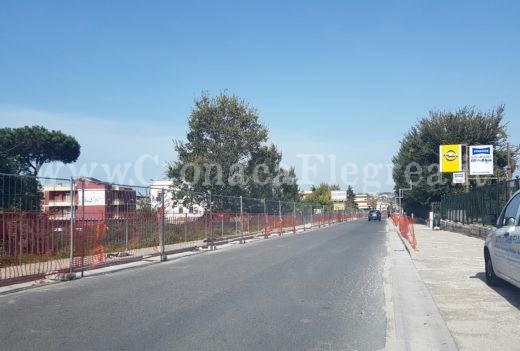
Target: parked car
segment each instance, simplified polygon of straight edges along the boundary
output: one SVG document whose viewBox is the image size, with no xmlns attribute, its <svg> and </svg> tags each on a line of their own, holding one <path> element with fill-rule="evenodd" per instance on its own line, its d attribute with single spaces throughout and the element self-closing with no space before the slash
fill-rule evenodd
<svg viewBox="0 0 520 351">
<path fill-rule="evenodd" d="M 374 220 L 378 220 L 381 221 L 381 212 L 377 210 L 370 210 L 368 216 L 368 221 Z"/>
<path fill-rule="evenodd" d="M 507 203 L 498 217 L 494 214 L 487 215 L 484 219 L 484 224 L 488 224 L 492 225 L 485 241 L 484 250 L 486 281 L 490 286 L 498 285 L 504 280 L 520 288 L 520 191 L 517 191 Z"/>
</svg>

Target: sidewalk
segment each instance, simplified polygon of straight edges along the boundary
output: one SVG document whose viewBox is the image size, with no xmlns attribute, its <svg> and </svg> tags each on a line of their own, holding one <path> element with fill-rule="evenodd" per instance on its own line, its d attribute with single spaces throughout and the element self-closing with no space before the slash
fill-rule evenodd
<svg viewBox="0 0 520 351">
<path fill-rule="evenodd" d="M 520 289 L 508 284 L 495 288 L 489 287 L 485 282 L 483 251 L 484 240 L 457 233 L 444 231 L 432 231 L 429 227 L 422 225 L 415 225 L 415 232 L 419 251 L 412 254 L 413 261 L 421 277 L 431 294 L 460 350 L 511 350 L 520 348 Z"/>
</svg>

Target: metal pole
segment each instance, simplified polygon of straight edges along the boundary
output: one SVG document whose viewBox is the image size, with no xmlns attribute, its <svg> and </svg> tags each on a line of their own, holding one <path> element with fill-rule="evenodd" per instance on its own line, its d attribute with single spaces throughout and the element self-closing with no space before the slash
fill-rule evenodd
<svg viewBox="0 0 520 351">
<path fill-rule="evenodd" d="M 313 207 L 311 204 L 310 218 L 311 230 L 313 227 Z"/>
<path fill-rule="evenodd" d="M 221 237 L 225 236 L 223 235 L 224 231 L 224 215 L 225 214 L 221 213 Z"/>
<path fill-rule="evenodd" d="M 267 218 L 266 205 L 266 201 L 264 197 L 263 201 L 264 219 L 263 223 L 264 237 L 267 238 Z"/>
<path fill-rule="evenodd" d="M 279 207 L 279 220 L 280 230 L 280 234 L 278 235 L 282 235 L 283 230 L 282 226 L 283 226 L 282 216 L 281 209 L 281 202 L 280 200 L 278 201 Z"/>
<path fill-rule="evenodd" d="M 403 190 L 399 189 L 399 202 L 400 214 L 400 218 L 403 214 L 402 203 L 402 191 Z"/>
<path fill-rule="evenodd" d="M 511 154 L 510 145 L 511 144 L 507 143 L 507 181 L 512 180 L 512 175 L 511 158 Z"/>
<path fill-rule="evenodd" d="M 129 230 L 128 217 L 127 219 L 126 217 L 125 222 L 125 252 L 128 251 L 129 232 Z"/>
<path fill-rule="evenodd" d="M 296 233 L 296 213 L 295 202 L 293 202 L 293 232 Z"/>
<path fill-rule="evenodd" d="M 469 178 L 469 147 L 466 143 L 465 149 L 466 153 L 465 172 L 465 191 L 468 192 L 469 192 L 469 185 L 470 187 Z"/>
<path fill-rule="evenodd" d="M 81 179 L 82 183 L 82 218 L 82 230 L 84 230 L 85 213 L 84 198 L 85 200 L 85 179 L 83 178 Z"/>
<path fill-rule="evenodd" d="M 209 224 L 210 228 L 211 246 L 211 250 L 215 250 L 216 249 L 215 242 L 213 225 L 212 200 L 212 195 L 210 190 L 209 192 L 209 199 L 210 213 Z"/>
<path fill-rule="evenodd" d="M 244 243 L 243 226 L 243 200 L 241 195 L 240 197 L 240 224 L 241 222 L 240 228 L 240 232 L 241 238 L 240 242 L 243 243 Z"/>
<path fill-rule="evenodd" d="M 73 273 L 73 269 L 74 249 L 74 230 L 75 232 L 74 225 L 74 213 L 75 209 L 74 202 L 75 202 L 74 195 L 74 181 L 72 177 L 70 179 L 70 202 L 71 200 L 70 207 L 70 255 L 69 274 L 72 275 Z"/>
<path fill-rule="evenodd" d="M 161 208 L 160 229 L 160 259 L 161 262 L 167 260 L 167 258 L 164 254 L 165 250 L 164 239 L 165 220 L 165 216 L 164 195 L 165 197 L 164 189 L 162 189 L 161 192 L 162 196 L 161 197 L 161 204 L 162 204 Z"/>
<path fill-rule="evenodd" d="M 184 242 L 187 243 L 187 227 L 188 219 L 188 215 L 186 212 L 185 216 L 184 227 Z"/>
<path fill-rule="evenodd" d="M 85 202 L 84 204 L 85 198 L 85 179 L 83 178 L 81 178 L 82 184 L 82 204 L 81 202 L 82 210 L 82 233 L 86 233 L 84 232 L 85 224 Z M 82 258 L 81 263 L 82 261 L 81 267 L 82 265 L 81 274 L 82 279 L 84 276 L 84 268 L 83 270 L 84 265 L 83 258 L 85 253 L 83 251 L 82 253 Z M 85 237 L 84 234 L 83 237 Z"/>
</svg>

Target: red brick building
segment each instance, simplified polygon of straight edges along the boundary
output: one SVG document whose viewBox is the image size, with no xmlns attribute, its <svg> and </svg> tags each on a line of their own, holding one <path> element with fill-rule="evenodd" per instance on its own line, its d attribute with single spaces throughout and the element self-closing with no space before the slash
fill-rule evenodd
<svg viewBox="0 0 520 351">
<path fill-rule="evenodd" d="M 51 186 L 47 186 L 43 188 L 44 196 L 43 208 L 45 213 L 49 214 L 49 219 L 62 220 L 71 219 L 71 205 L 74 204 L 75 212 L 75 218 L 79 219 L 83 218 L 88 219 L 125 218 L 125 213 L 136 211 L 136 194 L 135 190 L 129 187 L 103 182 L 94 178 L 79 178 L 75 183 L 73 194 L 71 197 L 70 184 L 58 184 Z"/>
</svg>

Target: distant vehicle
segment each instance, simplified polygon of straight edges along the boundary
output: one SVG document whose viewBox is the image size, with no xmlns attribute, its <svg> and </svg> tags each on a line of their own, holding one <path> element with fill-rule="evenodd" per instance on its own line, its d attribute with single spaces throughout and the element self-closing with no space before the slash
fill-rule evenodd
<svg viewBox="0 0 520 351">
<path fill-rule="evenodd" d="M 495 213 L 485 216 L 483 223 L 493 225 L 488 234 L 484 246 L 484 252 L 486 279 L 487 284 L 491 286 L 499 285 L 504 280 L 520 288 L 520 222 L 519 218 L 520 214 L 520 190 L 513 195 L 504 208 L 498 218 Z"/>
<path fill-rule="evenodd" d="M 381 221 L 381 212 L 377 210 L 370 210 L 368 214 L 368 221 L 376 220 Z"/>
</svg>

